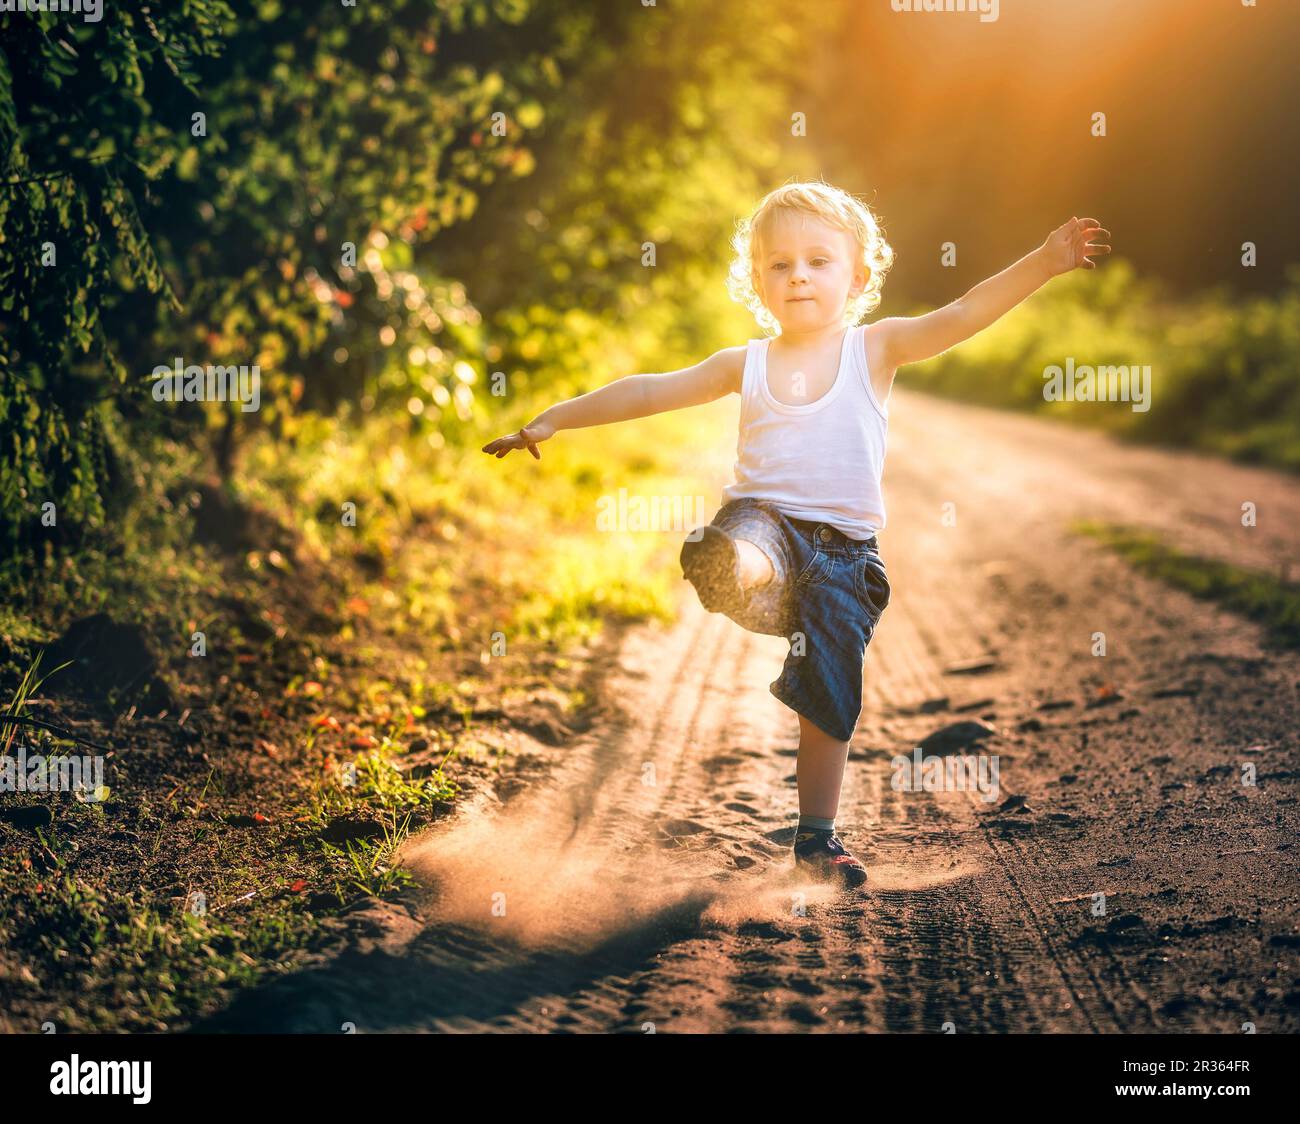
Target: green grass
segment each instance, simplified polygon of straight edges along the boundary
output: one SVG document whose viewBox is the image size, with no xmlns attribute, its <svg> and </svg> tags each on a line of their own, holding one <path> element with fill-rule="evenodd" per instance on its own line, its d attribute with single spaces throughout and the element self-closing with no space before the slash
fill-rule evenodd
<svg viewBox="0 0 1300 1124">
<path fill-rule="evenodd" d="M 1102 542 L 1140 572 L 1199 598 L 1213 601 L 1264 626 L 1271 641 L 1282 648 L 1300 648 L 1300 584 L 1283 580 L 1274 575 L 1184 553 L 1164 543 L 1155 535 L 1129 527 L 1092 521 L 1074 523 L 1071 529 Z"/>
<path fill-rule="evenodd" d="M 324 853 L 348 869 L 334 880 L 335 894 L 342 903 L 353 893 L 382 896 L 413 884 L 413 875 L 400 867 L 397 857 L 398 852 L 410 836 L 410 818 L 409 814 L 398 823 L 394 814 L 383 825 L 383 840 L 350 840 L 341 848 L 333 844 L 321 843 Z"/>
<path fill-rule="evenodd" d="M 0 926 L 5 945 L 35 967 L 42 990 L 56 995 L 71 987 L 77 992 L 76 1005 L 54 1001 L 42 1021 L 52 1021 L 58 1031 L 165 1030 L 176 1020 L 219 1007 L 224 989 L 249 985 L 276 970 L 275 963 L 286 951 L 303 946 L 314 929 L 314 920 L 302 910 L 299 898 L 280 898 L 261 907 L 255 917 L 224 917 L 218 912 L 163 911 L 137 894 L 110 894 L 65 870 L 69 849 L 54 838 L 41 837 L 41 853 L 53 868 L 42 872 L 15 854 L 0 855 L 0 873 L 7 890 L 7 907 Z"/>
</svg>

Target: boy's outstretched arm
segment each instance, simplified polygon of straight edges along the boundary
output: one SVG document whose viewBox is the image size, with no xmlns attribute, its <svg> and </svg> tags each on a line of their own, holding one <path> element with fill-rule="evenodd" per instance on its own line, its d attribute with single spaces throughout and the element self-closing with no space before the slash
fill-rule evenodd
<svg viewBox="0 0 1300 1124">
<path fill-rule="evenodd" d="M 1039 248 L 942 308 L 921 316 L 885 318 L 874 326 L 882 335 L 883 352 L 890 368 L 923 361 L 945 351 L 989 326 L 1053 277 L 1079 267 L 1096 268 L 1088 256 L 1109 253 L 1109 233 L 1092 218 L 1074 218 L 1054 231 Z"/>
<path fill-rule="evenodd" d="M 705 403 L 739 390 L 747 348 L 741 346 L 723 349 L 691 367 L 669 372 L 626 376 L 590 392 L 551 406 L 515 433 L 494 440 L 483 447 L 481 451 L 501 458 L 514 449 L 527 448 L 536 459 L 541 459 L 537 445 L 561 429 L 580 428 L 628 420 Z"/>
</svg>

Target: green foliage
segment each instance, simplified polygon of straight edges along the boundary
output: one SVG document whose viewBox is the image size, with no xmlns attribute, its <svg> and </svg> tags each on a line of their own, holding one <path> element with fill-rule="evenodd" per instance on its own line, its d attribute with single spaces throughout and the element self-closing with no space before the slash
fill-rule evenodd
<svg viewBox="0 0 1300 1124">
<path fill-rule="evenodd" d="M 5 555 L 83 541 L 138 485 L 146 434 L 208 448 L 218 469 L 229 472 L 241 428 L 268 424 L 277 439 L 294 440 L 309 411 L 401 409 L 436 448 L 523 410 L 530 390 L 558 393 L 676 355 L 718 345 L 737 319 L 724 300 L 719 271 L 732 218 L 766 182 L 788 123 L 776 74 L 804 16 L 785 15 L 773 0 L 723 0 L 710 7 L 596 5 L 560 0 L 398 0 L 380 7 L 192 0 L 143 10 L 110 5 L 99 24 L 53 14 L 8 20 L 0 58 L 0 470 Z M 185 364 L 259 365 L 262 407 L 255 415 L 219 403 L 162 408 L 149 397 L 152 370 L 181 356 Z M 58 504 L 58 528 L 40 526 L 42 502 Z M 494 369 L 508 377 L 508 396 L 487 393 Z M 772 36 L 735 36 L 745 24 L 766 23 Z M 656 267 L 641 264 L 644 242 L 657 243 Z"/>
<path fill-rule="evenodd" d="M 103 517 L 103 495 L 111 473 L 104 402 L 129 376 L 111 313 L 144 295 L 156 304 L 173 298 L 167 280 L 136 207 L 145 186 L 184 144 L 153 112 L 144 91 L 161 104 L 193 85 L 190 63 L 217 48 L 228 9 L 220 0 L 191 0 L 151 15 L 114 8 L 112 18 L 91 24 L 54 13 L 7 16 L 5 38 L 0 44 L 0 449 L 0 498 L 5 516 L 0 549 L 9 553 L 40 540 L 58 542 L 59 534 L 44 532 L 38 521 L 41 503 L 55 501 L 61 526 L 92 525 Z"/>
<path fill-rule="evenodd" d="M 1117 258 L 1096 272 L 1079 271 L 1058 279 L 998 323 L 942 356 L 902 372 L 900 380 L 940 393 L 985 404 L 1031 410 L 1109 429 L 1124 438 L 1198 448 L 1235 458 L 1300 470 L 1300 268 L 1291 267 L 1286 288 L 1276 296 L 1235 299 L 1225 290 L 1213 290 L 1191 301 L 1170 302 L 1157 286 L 1138 278 L 1130 263 Z M 1043 370 L 1073 356 L 1076 365 L 1151 366 L 1151 406 L 1144 412 L 1122 402 L 1045 402 Z"/>
</svg>

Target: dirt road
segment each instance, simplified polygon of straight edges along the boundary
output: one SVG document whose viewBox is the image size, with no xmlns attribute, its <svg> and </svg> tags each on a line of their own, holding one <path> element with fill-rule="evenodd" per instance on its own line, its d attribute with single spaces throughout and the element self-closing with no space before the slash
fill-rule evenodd
<svg viewBox="0 0 1300 1124">
<path fill-rule="evenodd" d="M 853 744 L 838 826 L 872 873 L 867 891 L 842 897 L 794 881 L 787 850 L 797 807 L 794 779 L 796 719 L 768 694 L 786 646 L 703 611 L 687 586 L 674 627 L 638 626 L 610 639 L 602 721 L 566 748 L 535 747 L 530 780 L 502 802 L 488 798 L 408 846 L 407 858 L 429 892 L 416 913 L 382 905 L 350 915 L 346 950 L 278 981 L 201 1029 L 357 1030 L 704 1031 L 1146 1032 L 1164 1030 L 1295 1032 L 1300 1026 L 1296 781 L 1300 655 L 1261 650 L 1259 627 L 1141 577 L 1099 545 L 1065 530 L 1074 517 L 1113 519 L 1158 530 L 1176 547 L 1271 569 L 1300 554 L 1300 481 L 1193 456 L 1122 447 L 1096 434 L 895 391 L 885 487 L 891 522 L 880 537 L 894 592 L 867 659 L 865 709 Z M 1000 758 L 1000 793 L 991 804 L 975 793 L 895 791 L 890 760 L 942 728 L 966 720 L 993 728 L 975 751 Z M 1240 527 L 1244 501 L 1258 504 L 1260 526 Z M 985 670 L 952 672 L 961 661 L 986 661 Z M 1094 655 L 1095 633 L 1105 633 L 1107 655 Z"/>
</svg>

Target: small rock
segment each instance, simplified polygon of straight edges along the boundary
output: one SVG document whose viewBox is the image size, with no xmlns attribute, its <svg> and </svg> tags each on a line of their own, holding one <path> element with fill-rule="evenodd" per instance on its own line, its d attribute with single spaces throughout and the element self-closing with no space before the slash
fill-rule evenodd
<svg viewBox="0 0 1300 1124">
<path fill-rule="evenodd" d="M 52 824 L 53 818 L 50 808 L 43 805 L 32 805 L 23 807 L 5 808 L 0 808 L 0 819 L 11 824 L 16 827 L 27 829 L 45 828 Z"/>
<path fill-rule="evenodd" d="M 983 722 L 971 721 L 963 721 L 948 725 L 930 734 L 918 744 L 923 756 L 934 755 L 946 755 L 965 752 L 970 746 L 977 745 L 983 740 L 996 735 L 997 731 Z"/>
<path fill-rule="evenodd" d="M 1085 709 L 1091 709 L 1111 705 L 1120 701 L 1125 697 L 1117 691 L 1111 691 L 1109 692 L 1096 695 L 1090 699 L 1085 704 Z"/>
<path fill-rule="evenodd" d="M 327 842 L 336 843 L 343 843 L 349 840 L 377 838 L 384 835 L 384 827 L 378 820 L 365 818 L 357 815 L 335 817 L 320 834 L 319 838 Z"/>
<path fill-rule="evenodd" d="M 998 666 L 997 661 L 990 657 L 978 657 L 976 658 L 949 663 L 944 669 L 944 674 L 977 674 L 992 670 Z"/>
<path fill-rule="evenodd" d="M 955 712 L 966 712 L 996 706 L 996 699 L 986 697 L 964 703 L 954 708 Z"/>
</svg>

